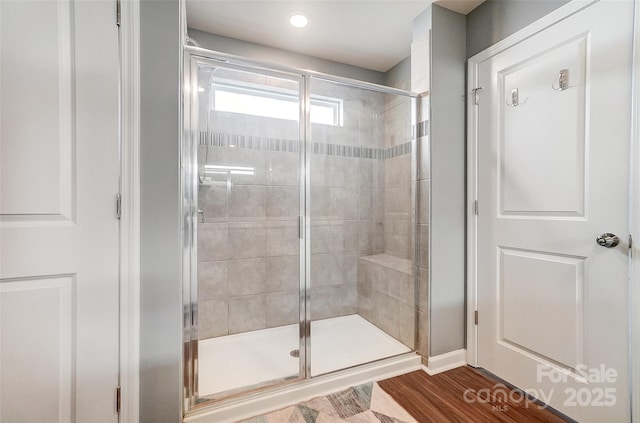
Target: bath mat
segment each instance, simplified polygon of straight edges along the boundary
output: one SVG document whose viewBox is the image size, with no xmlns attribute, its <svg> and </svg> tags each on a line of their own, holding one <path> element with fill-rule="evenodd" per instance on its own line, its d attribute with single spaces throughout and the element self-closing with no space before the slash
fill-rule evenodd
<svg viewBox="0 0 640 423">
<path fill-rule="evenodd" d="M 415 419 L 374 382 L 370 382 L 322 397 L 317 397 L 305 402 L 270 413 L 244 420 L 238 423 L 340 423 L 344 422 L 353 423 L 418 423 Z"/>
</svg>

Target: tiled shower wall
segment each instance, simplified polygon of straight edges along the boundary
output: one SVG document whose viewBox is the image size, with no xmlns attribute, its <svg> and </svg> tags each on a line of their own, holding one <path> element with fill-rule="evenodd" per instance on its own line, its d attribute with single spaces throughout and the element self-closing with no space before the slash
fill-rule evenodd
<svg viewBox="0 0 640 423">
<path fill-rule="evenodd" d="M 384 180 L 384 145 L 383 140 L 384 120 L 379 117 L 384 105 L 384 94 L 316 80 L 312 80 L 311 89 L 312 94 L 344 99 L 344 126 L 312 125 L 311 143 L 345 146 L 356 146 L 361 148 L 360 158 L 348 153 L 340 155 L 322 154 L 312 154 L 311 159 L 311 316 L 314 320 L 358 313 L 358 257 L 382 252 L 384 248 L 383 210 Z"/>
<path fill-rule="evenodd" d="M 198 125 L 199 144 L 198 157 L 200 170 L 205 163 L 209 165 L 247 168 L 240 173 L 226 172 L 208 174 L 198 191 L 198 207 L 202 212 L 198 229 L 198 326 L 201 339 L 284 325 L 299 320 L 299 240 L 298 236 L 299 196 L 299 145 L 296 141 L 299 136 L 298 124 L 294 121 L 223 112 L 210 111 L 208 86 L 204 91 L 200 93 Z M 272 85 L 297 91 L 297 82 L 218 69 L 215 77 L 263 85 Z M 209 75 L 200 75 L 200 80 L 207 80 Z"/>
<path fill-rule="evenodd" d="M 221 175 L 199 187 L 199 204 L 204 221 L 198 228 L 199 289 L 199 333 L 201 339 L 295 323 L 299 318 L 299 245 L 297 226 L 299 211 L 298 175 L 299 151 L 297 122 L 229 113 L 217 113 L 200 116 L 200 137 L 199 160 L 211 165 L 252 167 L 252 175 Z M 410 230 L 407 209 L 399 206 L 402 201 L 410 205 L 410 124 L 397 133 L 384 128 L 392 123 L 393 110 L 409 112 L 408 99 L 401 104 L 390 104 L 383 94 L 314 80 L 311 87 L 314 94 L 344 99 L 344 126 L 312 124 L 311 132 L 311 214 L 312 218 L 311 251 L 312 320 L 357 313 L 358 309 L 358 257 L 388 252 L 403 257 L 410 256 Z M 407 167 L 399 172 L 391 171 L 389 182 L 384 176 L 390 160 Z M 385 221 L 399 229 L 399 234 L 385 233 Z"/>
<path fill-rule="evenodd" d="M 384 253 L 405 259 L 413 259 L 413 235 L 412 180 L 412 171 L 411 154 L 401 154 L 384 161 L 385 170 L 384 193 Z M 407 146 L 410 153 L 410 143 L 412 138 L 411 103 L 408 98 L 390 95 L 386 95 L 384 114 L 384 145 L 387 149 L 399 146 Z"/>
<path fill-rule="evenodd" d="M 297 163 L 299 153 L 264 151 L 226 146 L 209 148 L 209 164 L 249 167 L 254 167 L 254 175 L 229 175 L 229 180 L 213 185 L 204 185 L 199 188 L 199 208 L 203 211 L 205 224 L 200 223 L 198 230 L 199 333 L 201 338 L 206 338 L 287 324 L 298 320 L 299 262 L 298 216 L 299 210 Z"/>
<path fill-rule="evenodd" d="M 428 114 L 429 106 L 429 99 L 424 97 L 419 99 L 422 118 L 417 126 L 417 193 L 416 197 L 417 217 L 416 233 L 418 240 L 416 244 L 417 250 L 415 254 L 417 273 L 417 292 L 418 298 L 416 303 L 417 307 L 418 331 L 417 348 L 419 353 L 424 357 L 428 357 L 429 307 L 430 277 L 429 273 L 430 221 L 429 213 L 430 209 L 430 140 Z"/>
<path fill-rule="evenodd" d="M 413 271 L 415 210 L 412 198 L 413 183 L 412 168 L 412 106 L 410 98 L 386 95 L 384 109 L 380 116 L 384 123 L 383 141 L 386 150 L 396 151 L 400 154 L 389 156 L 384 160 L 383 225 L 383 251 L 379 254 L 361 257 L 359 261 L 358 272 L 359 314 L 384 331 L 409 347 L 415 348 L 416 307 Z"/>
</svg>

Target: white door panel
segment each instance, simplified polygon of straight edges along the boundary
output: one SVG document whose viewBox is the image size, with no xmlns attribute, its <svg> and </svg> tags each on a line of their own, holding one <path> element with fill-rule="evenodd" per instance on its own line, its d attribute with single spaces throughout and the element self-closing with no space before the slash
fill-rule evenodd
<svg viewBox="0 0 640 423">
<path fill-rule="evenodd" d="M 0 210 L 3 216 L 13 215 L 16 220 L 24 220 L 37 214 L 41 218 L 71 220 L 73 186 L 71 162 L 73 147 L 73 64 L 72 11 L 67 2 L 27 2 L 7 1 L 2 7 L 1 47 L 2 51 L 2 157 L 2 202 Z"/>
<path fill-rule="evenodd" d="M 478 219 L 478 364 L 517 386 L 548 400 L 553 407 L 582 422 L 623 422 L 629 419 L 627 376 L 628 327 L 627 314 L 628 153 L 630 136 L 631 53 L 633 1 L 601 1 L 477 64 L 479 86 L 483 86 L 478 112 L 478 196 L 480 208 Z M 617 372 L 615 383 L 587 383 L 585 369 L 599 369 L 602 365 Z M 617 234 L 622 242 L 615 248 L 603 248 L 595 243 L 596 236 L 606 232 Z M 613 389 L 616 404 L 597 400 L 603 388 Z M 543 367 L 567 376 L 562 382 L 539 372 Z M 568 70 L 568 88 L 558 91 L 560 71 Z M 576 402 L 571 393 L 582 395 Z"/>
<path fill-rule="evenodd" d="M 2 332 L 0 339 L 2 346 L 2 421 L 47 422 L 59 421 L 64 422 L 72 421 L 73 329 L 72 321 L 73 311 L 72 300 L 74 279 L 71 275 L 28 280 L 4 281 L 0 284 Z M 34 397 L 38 403 L 33 405 Z"/>
<path fill-rule="evenodd" d="M 34 422 L 116 422 L 115 389 L 118 383 L 118 226 L 114 204 L 119 182 L 118 133 L 118 43 L 114 1 L 59 1 L 0 1 L 1 59 L 0 219 L 1 230 L 0 249 L 1 346 L 0 353 L 0 420 Z"/>
<path fill-rule="evenodd" d="M 500 248 L 498 273 L 499 283 L 499 301 L 500 306 L 498 321 L 502 323 L 498 337 L 503 343 L 533 352 L 568 367 L 575 368 L 582 362 L 582 307 L 581 303 L 584 271 L 584 258 L 504 248 Z M 557 327 L 552 332 L 548 329 L 553 327 Z"/>
<path fill-rule="evenodd" d="M 498 96 L 509 100 L 501 104 L 502 123 L 500 172 L 498 180 L 502 215 L 525 216 L 584 216 L 585 128 L 586 55 L 588 43 L 586 34 L 581 34 L 577 39 L 555 46 L 541 54 L 530 57 L 498 74 L 498 88 L 502 94 Z M 572 87 L 561 92 L 551 89 L 560 69 L 568 69 Z M 507 105 L 512 103 L 511 94 L 514 89 L 518 90 L 520 105 L 516 107 Z"/>
</svg>

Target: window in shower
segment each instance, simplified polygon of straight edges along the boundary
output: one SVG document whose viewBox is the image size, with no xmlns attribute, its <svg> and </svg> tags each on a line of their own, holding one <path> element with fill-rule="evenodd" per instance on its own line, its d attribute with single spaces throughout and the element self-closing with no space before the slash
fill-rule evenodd
<svg viewBox="0 0 640 423">
<path fill-rule="evenodd" d="M 212 86 L 214 110 L 221 112 L 229 112 L 273 118 L 292 120 L 298 120 L 300 116 L 299 100 L 298 93 L 274 87 L 258 87 L 254 84 L 237 85 L 227 82 L 217 82 Z M 310 102 L 310 118 L 312 123 L 336 126 L 342 126 L 343 106 L 343 99 L 321 96 L 312 96 Z"/>
</svg>

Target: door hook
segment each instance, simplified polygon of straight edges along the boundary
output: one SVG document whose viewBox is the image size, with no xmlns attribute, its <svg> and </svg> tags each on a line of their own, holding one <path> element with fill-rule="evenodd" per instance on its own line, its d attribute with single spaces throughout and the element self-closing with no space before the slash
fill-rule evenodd
<svg viewBox="0 0 640 423">
<path fill-rule="evenodd" d="M 512 90 L 511 95 L 511 103 L 507 102 L 505 103 L 509 106 L 512 107 L 516 107 L 527 102 L 527 99 L 524 100 L 526 101 L 520 102 L 519 97 L 519 88 L 518 90 L 517 88 Z"/>
<path fill-rule="evenodd" d="M 551 88 L 557 91 L 563 91 L 569 88 L 569 80 L 568 82 L 569 76 L 569 69 L 563 69 L 559 71 L 558 80 L 558 87 L 556 87 L 553 83 Z"/>
</svg>

